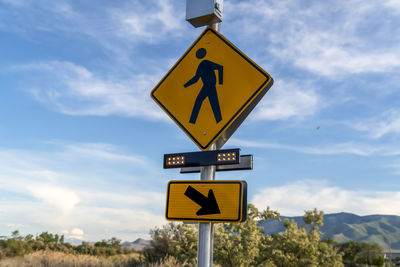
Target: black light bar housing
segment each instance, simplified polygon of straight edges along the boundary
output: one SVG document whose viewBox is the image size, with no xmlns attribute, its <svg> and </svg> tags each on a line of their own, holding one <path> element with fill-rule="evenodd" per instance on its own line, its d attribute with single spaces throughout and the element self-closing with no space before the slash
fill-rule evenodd
<svg viewBox="0 0 400 267">
<path fill-rule="evenodd" d="M 190 167 L 194 167 L 214 165 L 226 165 L 239 164 L 240 153 L 240 149 L 225 149 L 223 150 L 217 150 L 194 152 L 179 153 L 169 154 L 164 154 L 164 159 L 163 163 L 164 169 L 175 168 Z"/>
<path fill-rule="evenodd" d="M 216 166 L 216 170 L 217 172 L 222 171 L 233 171 L 252 170 L 253 168 L 253 155 L 240 155 L 239 164 L 235 164 L 219 165 Z M 182 167 L 180 171 L 181 174 L 194 173 L 200 173 L 202 167 L 198 166 L 199 167 Z"/>
</svg>

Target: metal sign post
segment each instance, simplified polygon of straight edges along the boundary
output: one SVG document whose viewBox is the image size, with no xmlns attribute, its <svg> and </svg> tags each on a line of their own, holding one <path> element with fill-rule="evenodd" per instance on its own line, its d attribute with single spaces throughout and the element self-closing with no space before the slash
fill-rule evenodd
<svg viewBox="0 0 400 267">
<path fill-rule="evenodd" d="M 212 267 L 213 265 L 214 238 L 214 223 L 199 223 L 199 239 L 197 247 L 197 267 Z M 200 176 L 200 180 L 215 180 L 215 174 L 216 168 L 215 164 L 210 166 L 206 166 L 201 169 Z M 218 32 L 219 30 L 219 22 L 211 25 L 214 30 Z M 216 145 L 214 142 L 208 150 L 216 150 Z"/>
<path fill-rule="evenodd" d="M 213 256 L 214 234 L 214 223 L 199 223 L 198 246 L 198 254 L 197 267 L 213 267 Z M 200 180 L 215 180 L 216 166 L 214 165 L 202 167 L 200 175 Z M 211 25 L 214 30 L 218 32 L 219 30 L 219 22 Z M 216 145 L 214 142 L 208 150 L 216 150 Z"/>
<path fill-rule="evenodd" d="M 198 246 L 198 254 L 197 267 L 213 267 L 213 256 L 214 234 L 214 223 L 199 223 Z M 202 167 L 200 175 L 200 180 L 215 180 L 216 167 L 217 166 L 214 165 Z M 219 22 L 211 25 L 214 30 L 218 32 L 219 30 Z M 216 150 L 216 145 L 215 143 L 211 145 L 210 150 Z"/>
<path fill-rule="evenodd" d="M 213 255 L 214 233 L 214 223 L 199 223 L 198 245 L 198 249 L 197 254 L 198 252 L 197 267 L 209 267 L 213 266 Z M 213 166 L 208 166 L 202 167 L 200 175 L 200 180 L 215 180 L 216 166 L 212 165 Z M 216 150 L 216 144 L 212 144 L 209 150 Z M 217 23 L 213 25 L 218 25 Z M 215 27 L 218 28 L 218 26 Z"/>
</svg>

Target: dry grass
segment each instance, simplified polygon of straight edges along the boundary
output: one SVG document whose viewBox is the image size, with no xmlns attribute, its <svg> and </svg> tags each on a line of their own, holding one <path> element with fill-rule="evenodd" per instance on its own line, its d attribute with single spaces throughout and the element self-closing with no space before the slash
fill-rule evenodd
<svg viewBox="0 0 400 267">
<path fill-rule="evenodd" d="M 135 263 L 139 256 L 138 254 L 123 255 L 108 257 L 101 257 L 86 255 L 78 255 L 66 254 L 61 252 L 41 251 L 20 257 L 8 258 L 4 259 L 0 261 L 0 267 L 76 267 L 80 266 L 91 267 L 124 267 L 137 266 L 133 263 Z"/>
<path fill-rule="evenodd" d="M 20 257 L 8 258 L 0 260 L 0 267 L 137 267 L 181 267 L 172 256 L 157 264 L 142 264 L 138 265 L 137 262 L 139 254 L 121 255 L 109 257 L 103 257 L 84 255 L 77 255 L 67 254 L 60 252 L 44 251 L 40 251 Z"/>
</svg>

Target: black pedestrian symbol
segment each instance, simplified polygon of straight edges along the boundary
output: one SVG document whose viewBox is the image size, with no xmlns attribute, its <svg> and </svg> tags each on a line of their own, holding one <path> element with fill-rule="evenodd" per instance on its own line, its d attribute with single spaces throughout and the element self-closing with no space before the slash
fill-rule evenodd
<svg viewBox="0 0 400 267">
<path fill-rule="evenodd" d="M 208 97 L 216 122 L 219 123 L 222 119 L 222 117 L 219 103 L 218 98 L 216 86 L 216 79 L 215 70 L 219 71 L 218 72 L 218 80 L 219 84 L 223 84 L 223 66 L 208 60 L 202 60 L 198 66 L 195 76 L 188 81 L 184 85 L 185 88 L 191 85 L 196 83 L 201 78 L 203 85 L 196 99 L 191 115 L 189 122 L 195 124 L 201 107 L 204 100 Z M 207 52 L 205 48 L 199 48 L 196 53 L 196 58 L 201 59 L 205 57 Z"/>
</svg>

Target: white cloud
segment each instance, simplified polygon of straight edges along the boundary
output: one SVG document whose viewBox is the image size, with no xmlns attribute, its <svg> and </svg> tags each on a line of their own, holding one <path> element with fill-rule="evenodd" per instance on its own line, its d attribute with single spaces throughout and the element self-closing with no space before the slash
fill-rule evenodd
<svg viewBox="0 0 400 267">
<path fill-rule="evenodd" d="M 31 186 L 26 189 L 32 194 L 33 198 L 34 197 L 45 202 L 45 203 L 55 207 L 56 209 L 61 210 L 63 214 L 71 212 L 76 206 L 80 201 L 80 199 L 76 192 L 68 189 L 56 186 L 37 185 L 35 186 Z"/>
<path fill-rule="evenodd" d="M 169 35 L 169 37 L 173 36 L 180 35 L 183 29 L 184 16 L 176 7 L 172 2 L 168 0 L 162 1 L 148 1 L 144 4 L 139 1 L 133 1 L 132 6 L 130 6 L 125 9 L 113 9 L 112 15 L 116 21 L 120 24 L 116 32 L 119 37 L 134 40 L 134 39 L 143 41 L 152 42 L 162 39 Z"/>
<path fill-rule="evenodd" d="M 233 138 L 229 142 L 230 145 L 245 147 L 263 148 L 272 149 L 292 151 L 300 153 L 319 155 L 337 155 L 346 154 L 362 156 L 380 155 L 383 156 L 393 156 L 400 155 L 400 146 L 386 145 L 373 145 L 362 143 L 347 142 L 345 143 L 333 143 L 320 145 L 308 146 L 304 146 L 288 145 L 284 144 L 263 142 L 244 140 Z"/>
<path fill-rule="evenodd" d="M 349 123 L 351 127 L 357 130 L 367 132 L 369 137 L 377 139 L 390 134 L 396 134 L 396 135 L 400 134 L 400 110 L 391 109 L 384 112 L 375 117 L 366 120 Z"/>
<path fill-rule="evenodd" d="M 83 236 L 84 233 L 83 230 L 77 228 L 73 228 L 70 233 L 73 235 L 78 236 Z"/>
<path fill-rule="evenodd" d="M 317 93 L 312 88 L 312 86 L 301 85 L 301 82 L 287 82 L 283 80 L 277 80 L 262 101 L 257 107 L 252 115 L 253 118 L 257 120 L 284 120 L 293 117 L 298 117 L 302 118 L 306 116 L 313 115 L 321 108 L 320 99 Z"/>
<path fill-rule="evenodd" d="M 153 179 L 157 179 L 154 173 L 154 167 L 148 159 L 124 152 L 116 146 L 105 144 L 63 144 L 59 142 L 52 142 L 47 144 L 49 149 L 42 147 L 40 151 L 0 149 L 0 192 L 8 197 L 0 199 L 0 228 L 3 234 L 7 234 L 23 222 L 20 228 L 21 232 L 36 233 L 43 231 L 59 232 L 68 228 L 70 236 L 77 239 L 97 240 L 114 236 L 124 239 L 133 239 L 139 236 L 148 238 L 148 233 L 150 229 L 165 222 L 162 211 L 164 206 L 165 194 L 154 189 Z M 86 233 L 81 235 L 76 231 L 72 232 L 74 228 L 83 229 Z M 130 172 L 134 166 L 136 177 Z"/>
<path fill-rule="evenodd" d="M 69 143 L 64 145 L 64 148 L 69 152 L 74 154 L 78 154 L 82 157 L 84 156 L 91 159 L 95 158 L 101 160 L 111 161 L 116 162 L 121 162 L 132 163 L 137 165 L 148 166 L 148 161 L 145 157 L 134 155 L 136 156 L 124 154 L 119 151 L 117 147 L 109 144 L 100 143 L 96 143 L 74 144 Z"/>
<path fill-rule="evenodd" d="M 85 236 L 87 236 L 88 240 L 94 240 L 94 237 L 102 236 L 104 238 L 109 238 L 114 236 L 126 240 L 133 240 L 133 238 L 142 237 L 149 238 L 148 235 L 149 231 L 156 226 L 160 226 L 166 222 L 163 213 L 158 214 L 146 209 L 132 206 L 128 208 L 122 208 L 92 207 L 84 208 L 76 210 L 75 219 L 70 224 L 78 223 L 85 231 Z M 89 219 L 87 214 L 91 214 Z"/>
<path fill-rule="evenodd" d="M 92 63 L 96 68 L 106 69 L 106 73 L 114 73 L 131 77 L 130 85 L 137 86 L 133 81 L 140 80 L 138 73 L 144 73 L 143 69 L 156 68 L 163 64 L 164 59 L 157 58 L 155 64 L 149 64 L 149 60 L 154 57 L 154 52 L 144 51 L 142 46 L 155 45 L 168 41 L 172 38 L 185 36 L 185 23 L 183 6 L 176 1 L 166 0 L 161 1 L 155 0 L 143 1 L 139 0 L 123 1 L 117 4 L 112 1 L 107 1 L 100 4 L 81 3 L 64 0 L 53 1 L 39 0 L 34 1 L 20 0 L 11 1 L 6 0 L 4 8 L 0 9 L 0 31 L 10 32 L 14 35 L 21 35 L 27 41 L 26 45 L 35 47 L 39 45 L 48 47 L 49 43 L 57 43 L 64 48 L 54 53 L 48 54 L 54 59 L 62 58 L 62 60 L 74 53 L 74 60 L 83 56 L 86 65 Z M 153 76 L 147 72 L 144 76 Z M 119 82 L 115 80 L 108 82 Z"/>
<path fill-rule="evenodd" d="M 2 2 L 8 6 L 4 7 L 5 12 L 0 12 L 0 18 L 3 17 L 3 29 L 9 31 L 15 31 L 26 34 L 33 30 L 38 31 L 75 33 L 94 40 L 108 50 L 116 52 L 126 45 L 131 44 L 155 42 L 162 40 L 171 36 L 181 35 L 184 22 L 184 16 L 180 6 L 173 1 L 167 0 L 160 1 L 156 0 L 150 0 L 145 2 L 138 0 L 126 1 L 117 5 L 111 2 L 91 7 L 90 13 L 85 9 L 85 5 L 78 5 L 65 0 L 54 1 L 50 2 L 41 0 L 34 1 L 18 0 L 2 0 Z M 14 16 L 8 16 L 11 11 Z"/>
<path fill-rule="evenodd" d="M 360 40 L 348 40 L 350 39 L 337 33 L 317 32 L 305 32 L 305 30 L 298 33 L 294 33 L 287 41 L 289 45 L 283 52 L 281 49 L 275 49 L 274 52 L 277 56 L 284 54 L 292 59 L 294 63 L 297 67 L 306 69 L 321 75 L 334 77 L 347 74 L 377 72 L 384 73 L 395 69 L 400 66 L 400 55 L 395 51 L 390 51 L 386 52 L 380 51 L 366 51 L 357 44 L 363 42 Z"/>
<path fill-rule="evenodd" d="M 269 206 L 273 209 L 277 210 L 283 215 L 293 216 L 294 215 L 303 215 L 305 210 L 311 210 L 315 208 L 322 210 L 326 213 L 344 212 L 352 212 L 360 215 L 381 214 L 387 214 L 400 215 L 398 204 L 400 200 L 400 191 L 389 191 L 391 192 L 360 190 L 349 190 L 330 185 L 325 182 L 309 180 L 304 180 L 281 186 L 260 189 L 253 198 L 252 201 L 258 208 L 263 209 Z"/>
<path fill-rule="evenodd" d="M 143 190 L 134 190 L 131 194 L 123 193 L 116 191 L 107 192 L 107 191 L 96 189 L 95 188 L 89 191 L 85 190 L 80 190 L 79 194 L 85 203 L 91 205 L 96 205 L 98 204 L 107 206 L 110 205 L 117 206 L 121 208 L 126 207 L 136 206 L 138 207 L 142 206 L 146 206 L 150 207 L 153 206 L 157 206 L 165 200 L 165 194 L 158 192 L 151 192 Z"/>
<path fill-rule="evenodd" d="M 71 239 L 84 240 L 84 231 L 82 229 L 76 228 L 74 228 L 70 230 L 62 230 L 61 233 L 65 235 L 66 235 L 67 238 Z"/>
<path fill-rule="evenodd" d="M 339 2 L 335 1 L 310 1 L 305 9 L 303 2 L 289 0 L 276 2 L 265 0 L 251 0 L 246 2 L 240 1 L 234 1 L 227 3 L 227 10 L 231 13 L 228 26 L 231 32 L 240 32 L 240 34 L 250 38 L 258 37 L 258 44 L 264 44 L 265 53 L 271 53 L 282 61 L 280 65 L 290 62 L 298 68 L 307 70 L 316 74 L 333 78 L 358 73 L 381 73 L 397 71 L 400 66 L 400 56 L 398 39 L 391 38 L 391 34 L 396 37 L 396 22 L 397 17 L 385 8 L 390 6 L 394 8 L 398 7 L 398 1 L 386 0 L 383 6 L 381 2 L 352 0 Z M 392 42 L 388 42 L 388 35 Z M 364 31 L 368 28 L 368 33 Z M 382 42 L 383 37 L 386 41 Z"/>
<path fill-rule="evenodd" d="M 397 0 L 387 0 L 385 1 L 384 2 L 384 6 L 385 6 L 391 9 L 392 10 L 400 11 L 400 2 Z"/>
<path fill-rule="evenodd" d="M 68 62 L 50 61 L 52 62 L 41 62 L 12 67 L 14 71 L 22 72 L 26 72 L 26 80 L 30 81 L 24 84 L 38 101 L 62 113 L 70 115 L 109 115 L 114 114 L 128 116 L 133 116 L 150 119 L 166 119 L 165 115 L 156 106 L 151 100 L 149 95 L 151 90 L 155 85 L 155 81 L 160 79 L 160 75 L 136 74 L 129 81 L 112 78 L 104 79 L 93 73 L 84 67 Z"/>
</svg>

